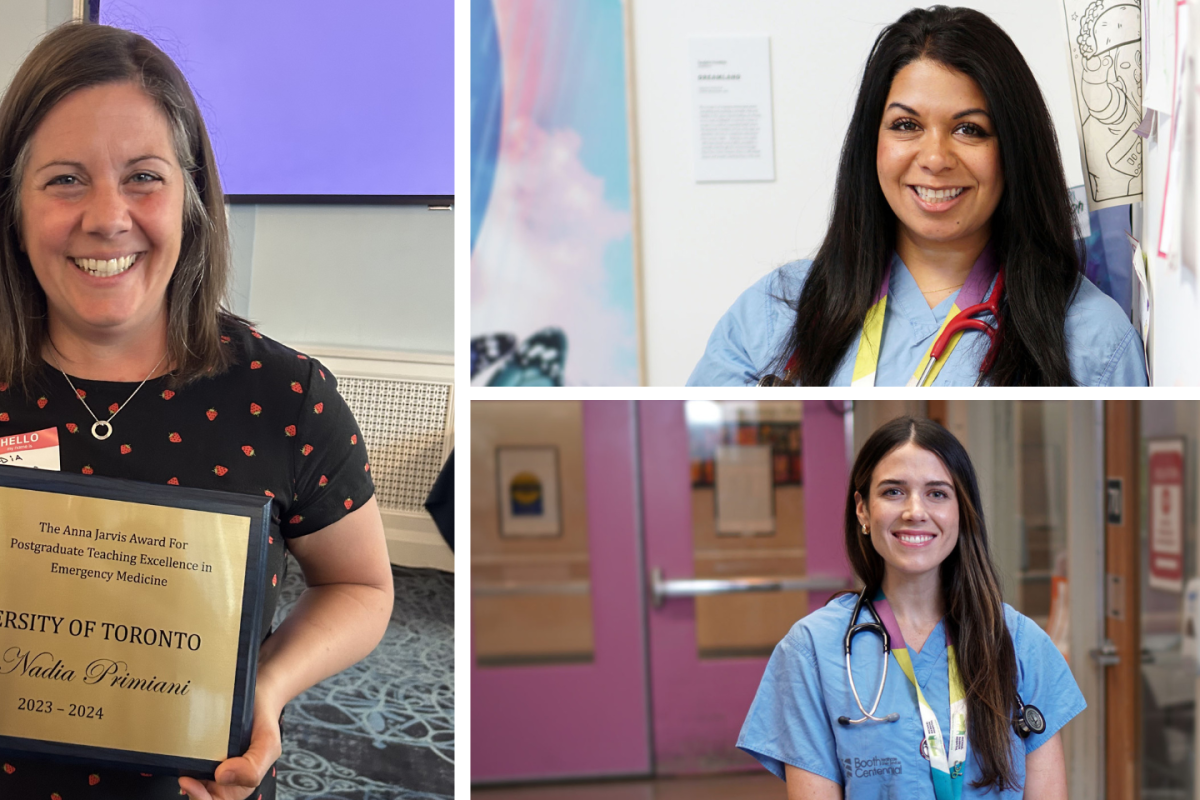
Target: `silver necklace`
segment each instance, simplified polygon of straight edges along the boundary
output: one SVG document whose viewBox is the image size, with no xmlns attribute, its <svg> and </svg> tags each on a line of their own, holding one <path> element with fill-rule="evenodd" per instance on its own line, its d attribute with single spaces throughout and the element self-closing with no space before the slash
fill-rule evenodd
<svg viewBox="0 0 1200 800">
<path fill-rule="evenodd" d="M 105 440 L 112 435 L 113 429 L 111 422 L 120 411 L 127 405 L 150 378 L 166 358 L 167 354 L 164 355 L 147 374 L 143 380 L 130 395 L 110 416 L 107 420 L 100 420 L 91 409 L 84 398 L 60 365 L 58 368 L 77 397 L 95 421 L 91 429 L 94 438 L 101 441 Z"/>
</svg>

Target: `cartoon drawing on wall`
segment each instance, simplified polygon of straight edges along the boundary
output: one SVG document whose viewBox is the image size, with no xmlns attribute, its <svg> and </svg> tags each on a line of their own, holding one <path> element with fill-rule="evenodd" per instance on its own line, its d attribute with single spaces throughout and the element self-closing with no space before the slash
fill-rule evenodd
<svg viewBox="0 0 1200 800">
<path fill-rule="evenodd" d="M 1092 211 L 1142 200 L 1142 141 L 1135 131 L 1142 118 L 1142 84 L 1141 15 L 1140 0 L 1063 0 L 1072 70 L 1077 129 L 1087 182 L 1089 205 Z"/>
</svg>

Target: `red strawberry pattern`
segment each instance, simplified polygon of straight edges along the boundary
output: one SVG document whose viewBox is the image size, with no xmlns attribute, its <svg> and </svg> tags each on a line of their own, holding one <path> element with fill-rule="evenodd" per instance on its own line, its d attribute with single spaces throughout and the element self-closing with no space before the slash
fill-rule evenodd
<svg viewBox="0 0 1200 800">
<path fill-rule="evenodd" d="M 267 592 L 278 592 L 282 582 L 286 537 L 306 534 L 326 527 L 361 506 L 373 495 L 364 449 L 356 448 L 360 434 L 337 390 L 336 375 L 328 374 L 314 358 L 305 359 L 269 339 L 254 337 L 246 327 L 232 326 L 221 331 L 231 339 L 227 354 L 234 360 L 228 370 L 169 389 L 170 378 L 154 378 L 126 405 L 132 386 L 84 381 L 78 393 L 103 420 L 111 413 L 100 411 L 119 403 L 113 438 L 100 443 L 87 433 L 92 421 L 65 381 L 49 382 L 29 397 L 17 386 L 0 388 L 0 429 L 5 435 L 55 427 L 72 435 L 61 449 L 61 469 L 68 473 L 122 477 L 160 486 L 218 489 L 260 496 L 278 524 L 268 539 Z M 147 776 L 72 765 L 47 766 L 38 760 L 11 757 L 0 763 L 0 797 L 50 798 L 56 790 L 66 800 L 137 800 L 178 795 L 177 779 L 166 775 Z M 245 414 L 253 402 L 259 414 Z"/>
<path fill-rule="evenodd" d="M 262 407 L 257 403 L 252 402 L 250 405 L 250 413 L 254 416 L 260 416 L 262 411 Z"/>
<path fill-rule="evenodd" d="M 77 389 L 76 394 L 79 399 L 86 399 L 87 393 L 83 390 Z"/>
<path fill-rule="evenodd" d="M 8 390 L 9 386 L 10 385 L 6 382 L 0 382 L 0 392 L 4 392 Z"/>
<path fill-rule="evenodd" d="M 109 405 L 108 410 L 110 413 L 115 415 L 120 409 L 120 405 L 117 403 L 113 403 Z"/>
<path fill-rule="evenodd" d="M 49 401 L 47 399 L 44 395 L 37 400 L 37 404 L 40 409 L 44 409 Z"/>
</svg>

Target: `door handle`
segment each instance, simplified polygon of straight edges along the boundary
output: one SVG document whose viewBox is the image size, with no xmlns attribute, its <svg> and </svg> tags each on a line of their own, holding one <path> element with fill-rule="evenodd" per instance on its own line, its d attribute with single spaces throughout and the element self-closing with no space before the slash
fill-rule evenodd
<svg viewBox="0 0 1200 800">
<path fill-rule="evenodd" d="M 1092 649 L 1089 654 L 1098 666 L 1105 667 L 1118 665 L 1120 662 L 1120 657 L 1116 646 L 1111 640 L 1106 638 L 1102 643 L 1101 647 Z"/>
<path fill-rule="evenodd" d="M 746 577 L 715 579 L 698 579 L 694 578 L 665 580 L 662 568 L 655 567 L 651 571 L 651 590 L 654 606 L 660 608 L 667 598 L 691 597 L 721 594 L 751 592 L 807 591 L 838 590 L 848 588 L 849 582 L 848 578 L 827 576 L 789 577 Z"/>
</svg>

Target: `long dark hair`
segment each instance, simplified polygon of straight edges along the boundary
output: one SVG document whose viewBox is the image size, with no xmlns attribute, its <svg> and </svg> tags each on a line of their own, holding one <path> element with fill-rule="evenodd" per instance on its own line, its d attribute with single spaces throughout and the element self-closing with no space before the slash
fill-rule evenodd
<svg viewBox="0 0 1200 800">
<path fill-rule="evenodd" d="M 93 23 L 66 23 L 47 34 L 32 50 L 15 75 L 0 104 L 0 380 L 29 387 L 42 365 L 41 352 L 47 336 L 47 300 L 19 241 L 21 216 L 20 193 L 32 138 L 42 120 L 55 105 L 76 90 L 105 84 L 133 82 L 154 101 L 170 125 L 176 156 L 185 176 L 183 227 L 180 255 L 167 290 L 169 360 L 174 366 L 172 382 L 178 384 L 223 371 L 230 363 L 229 349 L 221 346 L 221 326 L 238 319 L 223 308 L 232 265 L 223 197 L 210 140 L 193 94 L 181 71 L 164 52 L 142 35 Z"/>
<path fill-rule="evenodd" d="M 906 65 L 921 58 L 933 60 L 976 81 L 984 95 L 997 138 L 1005 187 L 991 222 L 991 239 L 998 262 L 1005 267 L 1006 292 L 999 311 L 1003 341 L 984 379 L 994 385 L 1072 385 L 1064 327 L 1067 309 L 1079 283 L 1080 263 L 1075 241 L 1079 237 L 1052 122 L 1035 78 L 1012 40 L 987 16 L 971 9 L 938 6 L 910 11 L 880 33 L 870 54 L 841 154 L 829 226 L 796 306 L 796 322 L 772 368 L 790 381 L 807 385 L 828 385 L 848 349 L 855 345 L 864 319 L 881 286 L 895 243 L 896 218 L 880 187 L 876 163 L 879 128 L 893 78 Z"/>
<path fill-rule="evenodd" d="M 957 546 L 940 565 L 941 591 L 945 610 L 944 625 L 948 637 L 954 641 L 958 667 L 966 695 L 969 742 L 982 774 L 972 785 L 976 788 L 990 786 L 1001 792 L 1016 789 L 1011 725 L 1017 694 L 1017 665 L 1012 641 L 1007 628 L 998 573 L 991 559 L 976 476 L 969 457 L 959 441 L 942 426 L 925 418 L 900 417 L 878 428 L 861 448 L 852 471 L 845 507 L 845 539 L 847 555 L 857 577 L 872 594 L 882 586 L 886 563 L 859 528 L 855 494 L 867 501 L 876 465 L 896 448 L 909 442 L 936 455 L 950 473 L 958 502 L 959 526 Z"/>
</svg>

